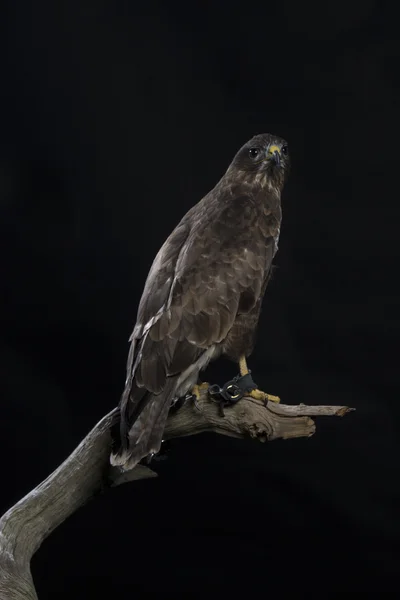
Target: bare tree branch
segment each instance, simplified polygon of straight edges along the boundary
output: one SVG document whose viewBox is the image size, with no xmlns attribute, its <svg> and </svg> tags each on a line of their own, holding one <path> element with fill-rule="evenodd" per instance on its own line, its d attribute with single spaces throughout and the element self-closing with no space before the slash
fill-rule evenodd
<svg viewBox="0 0 400 600">
<path fill-rule="evenodd" d="M 117 413 L 116 408 L 99 422 L 65 461 L 45 480 L 6 512 L 0 520 L 0 600 L 33 600 L 37 598 L 30 570 L 31 558 L 46 537 L 69 516 L 96 494 L 123 483 L 158 476 L 149 468 L 140 464 L 130 472 L 112 468 L 109 463 L 111 440 L 110 428 L 115 420 Z M 315 425 L 310 416 L 331 415 L 342 416 L 353 409 L 341 406 L 292 406 L 270 403 L 266 406 L 250 397 L 246 397 L 236 404 L 225 409 L 225 415 L 221 416 L 218 406 L 208 398 L 204 391 L 198 403 L 187 402 L 176 412 L 169 416 L 165 433 L 165 439 L 187 436 L 207 431 L 235 437 L 251 437 L 263 441 L 271 441 L 280 438 L 309 437 L 315 432 Z"/>
</svg>

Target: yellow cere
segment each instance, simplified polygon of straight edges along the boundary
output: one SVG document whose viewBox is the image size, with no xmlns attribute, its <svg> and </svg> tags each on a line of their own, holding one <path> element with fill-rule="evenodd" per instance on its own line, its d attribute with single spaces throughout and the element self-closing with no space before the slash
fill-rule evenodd
<svg viewBox="0 0 400 600">
<path fill-rule="evenodd" d="M 272 154 L 276 151 L 279 153 L 280 153 L 280 149 L 277 145 L 274 145 L 270 146 L 270 147 L 268 151 L 271 155 Z"/>
</svg>

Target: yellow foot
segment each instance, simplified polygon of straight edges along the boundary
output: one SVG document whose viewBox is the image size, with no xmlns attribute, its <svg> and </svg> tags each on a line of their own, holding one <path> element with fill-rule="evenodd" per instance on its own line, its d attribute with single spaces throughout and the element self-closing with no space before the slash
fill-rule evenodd
<svg viewBox="0 0 400 600">
<path fill-rule="evenodd" d="M 204 382 L 200 384 L 195 384 L 192 389 L 191 392 L 195 397 L 197 401 L 200 400 L 201 395 L 201 391 L 209 388 L 209 383 L 205 382 Z"/>
<path fill-rule="evenodd" d="M 258 389 L 253 389 L 248 395 L 253 398 L 264 402 L 265 403 L 269 401 L 272 402 L 279 403 L 281 399 L 277 396 L 273 396 L 275 395 L 268 394 Z"/>
<path fill-rule="evenodd" d="M 265 403 L 269 402 L 267 401 L 278 403 L 280 402 L 280 397 L 276 396 L 266 393 L 258 389 L 253 389 L 248 395 L 252 397 Z M 243 377 L 249 374 L 249 370 L 247 364 L 246 358 L 244 355 L 240 357 L 239 362 L 240 375 Z"/>
<path fill-rule="evenodd" d="M 239 360 L 239 366 L 240 374 L 242 377 L 248 374 L 249 372 L 247 365 L 247 362 L 245 356 L 242 356 Z"/>
</svg>

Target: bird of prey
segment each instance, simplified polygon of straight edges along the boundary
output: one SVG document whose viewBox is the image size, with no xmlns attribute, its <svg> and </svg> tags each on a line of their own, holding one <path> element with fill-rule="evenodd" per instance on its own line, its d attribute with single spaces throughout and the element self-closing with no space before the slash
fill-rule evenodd
<svg viewBox="0 0 400 600">
<path fill-rule="evenodd" d="M 286 141 L 270 134 L 260 134 L 248 141 L 236 154 L 226 172 L 212 190 L 187 212 L 160 249 L 150 269 L 138 309 L 137 320 L 130 341 L 125 387 L 119 404 L 120 414 L 119 432 L 111 455 L 111 465 L 131 469 L 144 458 L 159 452 L 167 417 L 173 402 L 189 393 L 199 397 L 199 374 L 209 362 L 222 355 L 238 363 L 242 377 L 249 373 L 246 360 L 253 349 L 262 300 L 271 272 L 273 258 L 277 250 L 281 223 L 281 194 L 289 168 L 289 155 Z M 257 398 L 267 398 L 267 394 L 256 388 L 249 393 Z"/>
</svg>

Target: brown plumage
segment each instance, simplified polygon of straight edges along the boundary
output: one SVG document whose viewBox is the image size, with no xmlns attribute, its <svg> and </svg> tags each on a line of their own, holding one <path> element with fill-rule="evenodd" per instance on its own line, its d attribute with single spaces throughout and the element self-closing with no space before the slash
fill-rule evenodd
<svg viewBox="0 0 400 600">
<path fill-rule="evenodd" d="M 162 246 L 151 267 L 139 306 L 136 325 L 130 339 L 131 345 L 128 358 L 125 388 L 120 403 L 120 436 L 111 457 L 111 464 L 131 468 L 144 457 L 159 451 L 169 409 L 173 400 L 183 396 L 196 384 L 200 370 L 221 354 L 237 362 L 241 356 L 249 356 L 252 351 L 263 296 L 268 282 L 280 232 L 281 216 L 280 197 L 289 166 L 286 141 L 268 134 L 261 134 L 253 138 L 239 150 L 225 174 L 217 184 L 200 202 L 190 209 Z"/>
</svg>

